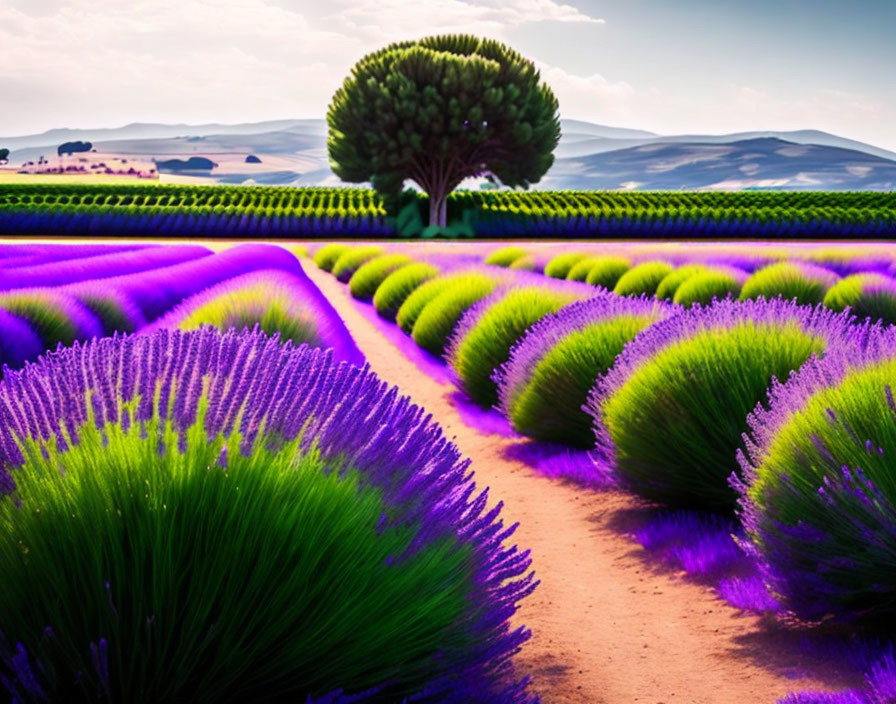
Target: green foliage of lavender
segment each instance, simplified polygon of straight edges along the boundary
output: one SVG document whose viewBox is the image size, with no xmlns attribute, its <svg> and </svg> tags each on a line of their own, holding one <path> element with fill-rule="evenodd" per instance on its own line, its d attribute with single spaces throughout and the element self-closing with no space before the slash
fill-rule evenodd
<svg viewBox="0 0 896 704">
<path fill-rule="evenodd" d="M 526 554 L 501 544 L 511 534 L 476 495 L 465 462 L 425 415 L 363 368 L 334 363 L 329 353 L 282 345 L 258 333 L 225 334 L 206 328 L 191 334 L 161 330 L 149 335 L 109 338 L 59 352 L 7 377 L 0 387 L 0 564 L 5 581 L 0 597 L 0 682 L 14 700 L 32 702 L 325 702 L 468 701 L 534 702 L 507 659 L 529 635 L 506 624 L 517 603 L 533 587 Z"/>
<path fill-rule="evenodd" d="M 373 297 L 374 306 L 380 316 L 389 320 L 395 320 L 398 310 L 410 294 L 422 284 L 439 274 L 439 268 L 431 264 L 420 262 L 415 262 L 396 270 L 388 275 L 378 287 Z"/>
<path fill-rule="evenodd" d="M 411 334 L 416 344 L 433 354 L 441 356 L 445 350 L 450 337 L 464 313 L 479 301 L 491 294 L 497 286 L 497 282 L 484 276 L 472 275 L 463 280 L 457 280 L 448 288 L 437 295 L 424 306 L 412 327 Z"/>
<path fill-rule="evenodd" d="M 545 266 L 544 272 L 546 276 L 558 279 L 565 279 L 571 268 L 577 263 L 589 255 L 581 252 L 563 252 L 550 259 Z"/>
<path fill-rule="evenodd" d="M 673 271 L 673 266 L 667 262 L 659 261 L 649 261 L 634 266 L 619 277 L 613 290 L 619 295 L 626 296 L 655 295 L 657 288 L 665 277 Z"/>
<path fill-rule="evenodd" d="M 526 384 L 506 404 L 505 413 L 516 431 L 529 437 L 584 448 L 594 446 L 594 436 L 591 417 L 581 410 L 598 377 L 609 369 L 624 346 L 639 332 L 653 321 L 647 316 L 619 315 L 589 325 L 566 336 L 548 351 L 531 371 Z"/>
<path fill-rule="evenodd" d="M 755 299 L 759 297 L 772 298 L 780 296 L 785 300 L 794 300 L 801 305 L 822 303 L 828 289 L 835 284 L 839 277 L 833 272 L 822 267 L 804 262 L 778 262 L 758 270 L 744 283 L 740 295 L 741 300 Z"/>
<path fill-rule="evenodd" d="M 709 305 L 715 300 L 721 300 L 729 297 L 736 298 L 740 292 L 741 285 L 737 278 L 731 274 L 720 271 L 708 270 L 694 274 L 681 283 L 675 292 L 672 302 L 685 306 L 697 304 Z"/>
<path fill-rule="evenodd" d="M 701 331 L 660 351 L 636 370 L 621 388 L 604 404 L 603 418 L 615 448 L 615 469 L 629 487 L 646 498 L 680 507 L 733 508 L 735 496 L 726 481 L 737 467 L 735 455 L 749 412 L 760 402 L 773 377 L 785 378 L 813 354 L 823 351 L 823 343 L 792 325 L 756 324 L 748 322 L 734 327 Z"/>
<path fill-rule="evenodd" d="M 631 265 L 628 260 L 620 257 L 599 257 L 592 261 L 585 272 L 584 279 L 579 278 L 574 274 L 575 268 L 574 266 L 567 278 L 574 280 L 583 280 L 591 285 L 613 290 L 619 280 L 629 269 Z"/>
<path fill-rule="evenodd" d="M 358 268 L 370 260 L 383 254 L 383 248 L 375 245 L 362 246 L 354 247 L 344 252 L 337 258 L 332 267 L 331 272 L 340 282 L 347 283 Z"/>
<path fill-rule="evenodd" d="M 672 301 L 674 296 L 678 289 L 686 280 L 699 273 L 706 271 L 707 267 L 703 264 L 697 263 L 692 264 L 685 264 L 678 267 L 664 277 L 657 287 L 655 294 L 659 300 L 663 300 Z"/>
<path fill-rule="evenodd" d="M 849 306 L 852 313 L 861 319 L 880 320 L 888 324 L 896 324 L 896 281 L 890 277 L 879 273 L 860 273 L 845 277 L 832 286 L 824 296 L 824 306 L 840 312 Z"/>
<path fill-rule="evenodd" d="M 354 272 L 349 281 L 349 289 L 352 296 L 362 300 L 367 300 L 371 299 L 380 285 L 391 273 L 413 261 L 406 255 L 396 253 L 394 254 L 383 254 L 364 263 Z"/>
<path fill-rule="evenodd" d="M 545 316 L 558 310 L 575 299 L 576 295 L 535 287 L 524 287 L 495 292 L 494 298 L 485 299 L 475 308 L 470 309 L 456 327 L 448 354 L 449 363 L 460 387 L 476 404 L 488 408 L 498 403 L 498 387 L 492 377 L 493 372 L 508 360 L 512 346 L 521 338 L 528 328 Z"/>
<path fill-rule="evenodd" d="M 485 257 L 484 263 L 490 265 L 504 267 L 509 267 L 517 260 L 524 257 L 528 254 L 525 248 L 512 245 L 494 250 Z"/>
<path fill-rule="evenodd" d="M 341 255 L 352 249 L 352 246 L 344 243 L 330 243 L 322 246 L 315 251 L 313 257 L 314 263 L 321 269 L 328 272 L 332 271 L 333 266 Z"/>
<path fill-rule="evenodd" d="M 788 612 L 806 621 L 836 620 L 848 623 L 891 624 L 896 616 L 896 560 L 892 551 L 896 535 L 896 483 L 893 460 L 896 449 L 896 405 L 893 400 L 896 371 L 892 329 L 872 354 L 852 355 L 815 364 L 772 395 L 771 410 L 750 417 L 756 443 L 748 444 L 752 464 L 744 462 L 747 480 L 742 486 L 743 522 L 772 591 Z"/>
<path fill-rule="evenodd" d="M 396 315 L 396 322 L 405 333 L 411 334 L 419 317 L 429 302 L 445 291 L 456 288 L 461 289 L 468 287 L 478 288 L 493 283 L 493 278 L 481 273 L 469 272 L 460 272 L 437 277 L 423 283 L 410 294 L 401 305 Z"/>
</svg>

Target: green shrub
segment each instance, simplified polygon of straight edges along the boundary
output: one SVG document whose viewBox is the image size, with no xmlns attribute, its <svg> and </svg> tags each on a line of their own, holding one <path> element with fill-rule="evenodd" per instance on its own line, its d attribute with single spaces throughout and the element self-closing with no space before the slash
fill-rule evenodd
<svg viewBox="0 0 896 704">
<path fill-rule="evenodd" d="M 331 243 L 322 246 L 316 250 L 313 256 L 314 263 L 321 269 L 328 272 L 332 271 L 333 266 L 340 256 L 354 248 L 350 245 L 341 243 Z"/>
<path fill-rule="evenodd" d="M 896 323 L 896 281 L 890 277 L 882 274 L 868 272 L 848 276 L 839 281 L 828 290 L 823 301 L 825 306 L 837 312 L 849 307 L 852 313 L 861 319 L 881 320 L 885 323 L 892 324 Z"/>
<path fill-rule="evenodd" d="M 222 331 L 258 328 L 269 336 L 278 335 L 281 342 L 291 341 L 296 346 L 306 343 L 312 346 L 326 346 L 322 334 L 329 326 L 309 299 L 301 280 L 286 272 L 264 270 L 232 278 L 186 299 L 174 309 L 154 323 L 154 327 L 173 327 L 187 331 L 210 325 Z"/>
<path fill-rule="evenodd" d="M 463 314 L 473 305 L 493 292 L 498 283 L 494 280 L 478 275 L 471 275 L 465 280 L 456 281 L 453 285 L 439 293 L 423 307 L 413 326 L 411 334 L 416 344 L 433 354 L 441 356 L 444 351 L 449 338 Z"/>
<path fill-rule="evenodd" d="M 618 281 L 630 268 L 630 262 L 624 258 L 616 257 L 602 257 L 596 259 L 587 271 L 584 280 L 589 284 L 593 286 L 599 286 L 611 291 L 614 289 Z"/>
<path fill-rule="evenodd" d="M 685 264 L 675 269 L 663 278 L 656 290 L 656 297 L 661 300 L 672 301 L 680 285 L 689 278 L 699 273 L 705 272 L 708 268 L 703 264 Z"/>
<path fill-rule="evenodd" d="M 755 299 L 759 297 L 772 298 L 780 296 L 786 300 L 795 299 L 799 304 L 812 305 L 822 302 L 828 289 L 837 281 L 838 277 L 834 272 L 811 263 L 799 261 L 800 262 L 778 262 L 758 270 L 750 276 L 743 285 L 740 296 L 741 300 Z"/>
<path fill-rule="evenodd" d="M 674 312 L 675 308 L 652 300 L 622 298 L 610 293 L 567 305 L 558 312 L 546 316 L 532 326 L 511 350 L 510 357 L 496 375 L 502 411 L 517 432 L 536 439 L 586 448 L 594 446 L 593 419 L 582 409 L 596 380 L 610 368 L 626 344 L 645 327 Z"/>
<path fill-rule="evenodd" d="M 309 254 L 309 250 L 307 245 L 301 244 L 282 244 L 281 246 L 288 251 L 298 258 L 307 257 Z"/>
<path fill-rule="evenodd" d="M 534 256 L 530 255 L 525 255 L 516 259 L 507 267 L 512 270 L 533 271 L 536 269 L 536 262 Z"/>
<path fill-rule="evenodd" d="M 499 291 L 467 312 L 458 324 L 452 337 L 448 358 L 454 374 L 463 391 L 476 403 L 484 407 L 491 407 L 498 402 L 497 386 L 492 377 L 493 372 L 508 360 L 511 348 L 533 324 L 576 299 L 575 294 L 539 287 L 524 287 Z"/>
<path fill-rule="evenodd" d="M 849 360 L 824 360 L 810 367 L 772 394 L 771 409 L 758 411 L 749 418 L 757 444 L 750 444 L 752 464 L 744 461 L 748 481 L 742 485 L 742 519 L 771 591 L 787 611 L 805 621 L 836 620 L 852 624 L 859 621 L 869 624 L 891 623 L 896 611 L 896 568 L 891 537 L 896 529 L 896 487 L 893 461 L 896 445 L 892 390 L 896 385 L 896 363 L 892 333 L 877 351 L 850 355 Z"/>
<path fill-rule="evenodd" d="M 403 254 L 383 254 L 367 261 L 356 270 L 349 280 L 349 289 L 352 296 L 358 299 L 367 300 L 372 298 L 380 284 L 393 272 L 411 262 L 411 258 Z"/>
<path fill-rule="evenodd" d="M 591 256 L 587 256 L 580 259 L 570 267 L 565 278 L 569 281 L 585 282 L 591 269 L 600 258 Z"/>
<path fill-rule="evenodd" d="M 424 282 L 407 297 L 400 307 L 396 315 L 396 322 L 405 333 L 411 334 L 414 326 L 420 314 L 426 305 L 442 292 L 455 287 L 476 286 L 478 281 L 497 281 L 496 277 L 477 272 L 466 271 L 443 275 Z"/>
<path fill-rule="evenodd" d="M 690 306 L 696 303 L 708 305 L 715 299 L 721 300 L 727 297 L 736 298 L 740 291 L 742 285 L 733 274 L 714 270 L 708 270 L 691 276 L 679 285 L 673 299 L 674 303 L 686 306 Z"/>
<path fill-rule="evenodd" d="M 358 268 L 365 263 L 375 257 L 380 256 L 383 252 L 383 248 L 379 246 L 372 245 L 357 247 L 345 252 L 338 257 L 332 268 L 332 273 L 341 283 L 347 283 Z"/>
<path fill-rule="evenodd" d="M 0 292 L 0 308 L 25 320 L 40 337 L 45 349 L 52 350 L 59 345 L 70 346 L 77 340 L 83 340 L 103 335 L 102 324 L 96 316 L 73 296 L 59 291 L 53 288 L 27 289 Z"/>
<path fill-rule="evenodd" d="M 736 453 L 746 428 L 746 417 L 763 399 L 773 378 L 784 379 L 814 354 L 848 345 L 855 334 L 847 319 L 824 310 L 811 310 L 780 299 L 743 303 L 727 300 L 680 314 L 649 328 L 627 346 L 607 375 L 599 382 L 589 401 L 589 412 L 595 419 L 598 450 L 596 460 L 611 466 L 626 487 L 646 498 L 671 505 L 730 511 L 734 506 L 736 496 L 727 479 L 737 468 Z"/>
<path fill-rule="evenodd" d="M 485 264 L 503 267 L 508 267 L 519 258 L 527 256 L 527 252 L 524 248 L 517 246 L 507 246 L 493 251 L 484 259 Z"/>
<path fill-rule="evenodd" d="M 65 287 L 66 292 L 74 297 L 98 319 L 106 336 L 112 336 L 115 332 L 128 333 L 135 332 L 146 324 L 146 319 L 140 309 L 129 296 L 114 287 L 105 284 L 101 279 L 81 282 Z"/>
<path fill-rule="evenodd" d="M 557 255 L 549 260 L 545 267 L 544 272 L 546 276 L 557 279 L 566 279 L 571 268 L 577 263 L 589 255 L 582 252 L 565 252 Z"/>
<path fill-rule="evenodd" d="M 660 283 L 673 269 L 672 265 L 663 261 L 650 261 L 636 265 L 623 274 L 617 282 L 613 290 L 619 295 L 626 296 L 654 295 Z"/>
<path fill-rule="evenodd" d="M 12 701 L 228 704 L 238 702 L 334 702 L 376 690 L 373 701 L 444 700 L 460 689 L 489 701 L 524 701 L 525 682 L 516 682 L 508 660 L 527 636 L 506 623 L 518 600 L 532 589 L 525 552 L 503 544 L 509 534 L 479 496 L 462 457 L 423 413 L 365 369 L 333 362 L 328 352 L 277 345 L 261 333 L 226 334 L 209 328 L 189 333 L 170 331 L 100 340 L 54 355 L 3 379 L 3 425 L 0 429 L 0 562 L 3 578 L 0 602 L 0 685 Z M 39 391 L 52 385 L 73 390 L 64 403 Z"/>
<path fill-rule="evenodd" d="M 374 306 L 380 316 L 389 320 L 394 320 L 399 309 L 409 295 L 423 283 L 431 279 L 439 274 L 439 268 L 427 263 L 418 262 L 409 264 L 394 271 L 387 276 L 377 289 L 373 297 Z"/>
</svg>

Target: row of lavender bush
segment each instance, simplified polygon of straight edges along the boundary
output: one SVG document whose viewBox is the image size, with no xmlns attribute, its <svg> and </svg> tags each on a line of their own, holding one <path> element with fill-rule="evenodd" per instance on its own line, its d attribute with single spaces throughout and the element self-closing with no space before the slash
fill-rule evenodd
<svg viewBox="0 0 896 704">
<path fill-rule="evenodd" d="M 896 481 L 890 457 L 896 453 L 896 330 L 877 317 L 865 318 L 776 296 L 767 288 L 740 302 L 729 297 L 688 306 L 650 296 L 675 267 L 654 278 L 649 291 L 634 289 L 628 298 L 602 288 L 572 289 L 580 285 L 508 267 L 526 253 L 475 267 L 451 265 L 449 257 L 424 263 L 403 261 L 369 248 L 329 247 L 316 251 L 317 264 L 338 273 L 356 291 L 355 279 L 379 270 L 388 256 L 392 262 L 373 295 L 381 314 L 394 317 L 418 344 L 443 355 L 459 388 L 480 405 L 499 408 L 518 432 L 536 439 L 584 448 L 576 474 L 596 479 L 607 477 L 647 500 L 674 509 L 698 509 L 740 520 L 739 541 L 764 582 L 765 605 L 776 609 L 782 621 L 820 627 L 832 622 L 891 630 L 896 593 L 891 573 L 896 569 Z M 771 285 L 776 268 L 788 267 L 781 281 L 819 281 L 831 291 L 843 283 L 835 272 L 803 261 L 761 266 L 745 280 Z M 843 694 L 843 701 L 884 702 L 896 692 L 878 672 L 872 688 Z M 403 273 L 417 267 L 408 287 Z M 435 338 L 423 328 L 438 326 Z M 886 276 L 875 270 L 859 276 Z"/>
<path fill-rule="evenodd" d="M 204 247 L 183 245 L 132 248 L 108 253 L 104 249 L 70 250 L 68 245 L 44 245 L 42 250 L 33 245 L 28 251 L 29 265 L 21 265 L 22 255 L 0 258 L 0 365 L 19 366 L 43 352 L 99 336 L 150 330 L 167 324 L 183 328 L 215 323 L 221 329 L 258 325 L 271 333 L 279 326 L 284 338 L 288 336 L 286 326 L 306 329 L 305 340 L 297 333 L 291 337 L 295 343 L 312 342 L 336 348 L 338 358 L 358 363 L 360 356 L 355 346 L 346 344 L 347 333 L 336 315 L 302 271 L 296 256 L 280 246 L 250 244 L 233 247 L 216 254 Z M 171 319 L 146 326 L 178 306 L 182 320 Z M 205 309 L 188 317 L 187 312 L 204 305 Z"/>
<path fill-rule="evenodd" d="M 364 361 L 342 322 L 286 249 L 250 244 L 213 254 L 201 248 L 182 248 L 182 262 L 156 267 L 137 265 L 129 252 L 71 261 L 71 283 L 59 279 L 65 270 L 35 257 L 31 280 L 24 271 L 0 294 L 0 340 L 20 364 L 58 342 L 60 347 L 19 371 L 6 367 L 0 384 L 0 686 L 14 702 L 495 702 L 497 704 L 536 704 L 527 680 L 514 673 L 511 657 L 529 636 L 525 627 L 509 625 L 518 603 L 535 587 L 528 553 L 506 543 L 516 526 L 504 526 L 485 492 L 477 492 L 468 464 L 423 412 L 360 366 Z M 119 255 L 133 273 L 109 276 Z M 58 286 L 34 288 L 35 277 L 48 276 Z M 149 249 L 143 263 L 171 261 Z M 71 256 L 48 248 L 44 260 Z M 106 272 L 107 279 L 86 279 L 88 273 Z"/>
<path fill-rule="evenodd" d="M 896 323 L 896 261 L 885 255 L 872 258 L 858 256 L 854 259 L 812 260 L 792 255 L 788 258 L 715 254 L 700 261 L 691 261 L 674 256 L 642 257 L 638 260 L 617 251 L 606 253 L 597 249 L 590 251 L 566 251 L 542 262 L 520 246 L 511 246 L 492 251 L 485 259 L 486 263 L 513 269 L 537 270 L 552 278 L 582 281 L 628 296 L 642 294 L 684 305 L 709 302 L 729 296 L 743 300 L 780 297 L 807 305 L 822 304 L 838 312 L 850 308 L 858 318 L 870 317 Z"/>
</svg>

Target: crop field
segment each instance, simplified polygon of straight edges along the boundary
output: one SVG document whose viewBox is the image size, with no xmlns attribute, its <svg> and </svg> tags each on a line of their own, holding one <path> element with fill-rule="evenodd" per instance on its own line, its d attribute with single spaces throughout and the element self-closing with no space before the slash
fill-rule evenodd
<svg viewBox="0 0 896 704">
<path fill-rule="evenodd" d="M 680 237 L 733 238 L 874 237 L 896 236 L 896 192 L 827 193 L 823 192 L 597 192 L 593 191 L 489 192 L 456 191 L 447 198 L 448 227 L 434 230 L 422 226 L 427 200 L 423 195 L 411 196 L 408 202 L 387 207 L 372 189 L 162 185 L 10 184 L 0 192 L 0 234 L 168 237 L 358 238 L 399 236 L 482 237 Z"/>
<path fill-rule="evenodd" d="M 14 702 L 467 702 L 526 703 L 677 701 L 705 703 L 874 704 L 896 701 L 894 648 L 896 457 L 896 246 L 888 243 L 576 242 L 555 243 L 233 242 L 212 247 L 143 241 L 108 243 L 0 240 L 0 691 Z M 39 213 L 160 212 L 160 186 L 123 190 L 57 191 L 40 202 L 25 190 L 3 193 Z M 216 203 L 192 202 L 195 209 L 310 208 L 304 201 L 244 203 L 241 189 L 222 189 Z M 375 207 L 364 190 L 346 195 L 357 219 Z M 173 208 L 203 191 L 170 189 Z M 878 202 L 856 194 L 855 209 Z"/>
</svg>

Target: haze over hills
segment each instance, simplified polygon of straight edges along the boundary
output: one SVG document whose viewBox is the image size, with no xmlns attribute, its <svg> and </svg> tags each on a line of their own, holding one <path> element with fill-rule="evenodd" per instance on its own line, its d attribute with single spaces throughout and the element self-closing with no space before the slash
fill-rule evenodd
<svg viewBox="0 0 896 704">
<path fill-rule="evenodd" d="M 553 167 L 534 188 L 569 189 L 745 189 L 896 190 L 896 153 L 846 138 L 815 130 L 783 132 L 763 131 L 718 135 L 658 135 L 650 132 L 564 119 Z M 10 164 L 20 164 L 43 155 L 50 157 L 62 141 L 90 140 L 99 154 L 121 155 L 141 159 L 206 156 L 220 165 L 211 172 L 192 174 L 216 182 L 237 184 L 247 182 L 270 185 L 341 185 L 341 181 L 329 169 L 326 148 L 326 122 L 322 119 L 298 119 L 239 124 L 174 125 L 141 123 L 106 129 L 58 129 L 35 135 L 0 139 L 0 145 L 11 149 Z M 259 164 L 245 164 L 246 155 L 258 155 Z M 472 181 L 464 187 L 478 187 Z"/>
</svg>

